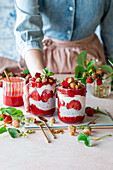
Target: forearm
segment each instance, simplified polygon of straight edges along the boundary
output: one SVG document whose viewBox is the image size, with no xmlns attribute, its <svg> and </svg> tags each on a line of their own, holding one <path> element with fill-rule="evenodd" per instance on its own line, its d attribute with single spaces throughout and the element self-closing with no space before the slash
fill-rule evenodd
<svg viewBox="0 0 113 170">
<path fill-rule="evenodd" d="M 25 60 L 28 68 L 32 76 L 35 76 L 33 75 L 37 72 L 43 72 L 44 67 L 45 67 L 44 63 L 44 59 L 42 51 L 37 49 L 33 49 L 28 51 L 25 53 Z"/>
</svg>

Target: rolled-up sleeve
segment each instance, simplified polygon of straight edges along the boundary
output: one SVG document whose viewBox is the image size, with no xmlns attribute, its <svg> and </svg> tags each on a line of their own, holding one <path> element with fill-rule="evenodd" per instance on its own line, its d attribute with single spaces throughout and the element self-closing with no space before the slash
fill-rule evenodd
<svg viewBox="0 0 113 170">
<path fill-rule="evenodd" d="M 15 37 L 16 35 L 16 39 L 17 49 L 21 56 L 24 57 L 24 54 L 29 50 L 34 49 L 38 49 L 42 51 L 43 53 L 43 47 L 42 43 L 43 35 L 42 28 L 43 24 L 42 23 L 42 19 L 38 9 L 38 0 L 15 0 L 15 5 L 17 16 L 16 23 L 14 31 Z"/>
<path fill-rule="evenodd" d="M 113 0 L 107 0 L 105 6 L 105 8 L 104 15 L 101 22 L 101 35 L 103 42 L 104 49 L 105 53 L 106 59 L 110 59 L 109 58 L 113 60 Z"/>
</svg>

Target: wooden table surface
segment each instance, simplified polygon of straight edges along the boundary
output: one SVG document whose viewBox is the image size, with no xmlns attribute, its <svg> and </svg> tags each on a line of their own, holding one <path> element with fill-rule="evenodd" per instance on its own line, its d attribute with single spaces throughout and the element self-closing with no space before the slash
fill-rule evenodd
<svg viewBox="0 0 113 170">
<path fill-rule="evenodd" d="M 36 133 L 30 135 L 26 138 L 22 137 L 14 139 L 10 137 L 8 133 L 1 134 L 0 137 L 0 170 L 84 170 L 82 169 L 89 170 L 113 170 L 113 129 L 92 129 L 92 137 L 97 138 L 103 135 L 112 134 L 112 137 L 108 137 L 100 140 L 101 141 L 92 141 L 92 147 L 86 147 L 82 142 L 78 143 L 77 136 L 71 136 L 66 129 L 63 134 L 58 134 L 57 139 L 53 139 L 48 131 L 47 133 L 52 142 L 50 143 L 46 143 L 42 134 L 40 130 L 36 131 Z M 87 106 L 97 107 L 98 106 L 107 110 L 113 115 L 113 92 L 108 98 L 104 99 L 97 98 L 91 95 L 89 89 L 87 93 L 86 102 Z M 1 90 L 0 107 L 4 107 L 2 99 L 2 88 Z M 58 75 L 59 79 L 62 79 L 68 75 Z M 23 110 L 25 114 L 24 107 L 19 107 L 19 109 Z"/>
</svg>

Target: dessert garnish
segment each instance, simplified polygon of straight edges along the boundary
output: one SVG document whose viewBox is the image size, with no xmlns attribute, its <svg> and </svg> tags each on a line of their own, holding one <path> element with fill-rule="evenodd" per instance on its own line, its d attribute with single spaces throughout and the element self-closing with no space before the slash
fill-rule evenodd
<svg viewBox="0 0 113 170">
<path fill-rule="evenodd" d="M 85 112 L 88 116 L 92 116 L 97 113 L 99 113 L 103 114 L 107 116 L 109 116 L 109 115 L 105 109 L 106 112 L 102 111 L 97 105 L 97 108 L 96 109 L 91 107 L 87 107 L 85 108 Z"/>
<path fill-rule="evenodd" d="M 111 66 L 109 65 L 101 65 L 97 66 L 96 63 L 97 62 L 92 59 L 88 60 L 86 60 L 87 55 L 87 51 L 85 51 L 81 52 L 78 56 L 77 61 L 78 64 L 75 69 L 75 78 L 78 78 L 76 79 L 81 80 L 81 82 L 85 84 L 89 83 L 93 83 L 96 79 L 97 83 L 97 86 L 100 86 L 102 84 L 102 80 L 104 79 L 104 74 L 107 73 L 108 73 L 108 75 L 105 79 L 107 79 L 112 76 L 113 76 L 113 70 Z M 109 62 L 111 61 L 110 59 Z"/>
</svg>

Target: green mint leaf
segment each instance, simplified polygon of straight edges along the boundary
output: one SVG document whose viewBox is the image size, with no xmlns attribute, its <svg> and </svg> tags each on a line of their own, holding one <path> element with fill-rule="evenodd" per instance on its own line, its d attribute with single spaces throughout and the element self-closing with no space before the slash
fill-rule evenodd
<svg viewBox="0 0 113 170">
<path fill-rule="evenodd" d="M 27 69 L 23 71 L 22 70 L 21 74 L 29 74 L 30 73 L 28 69 Z"/>
<path fill-rule="evenodd" d="M 108 61 L 113 67 L 113 61 L 110 59 L 108 59 Z"/>
<path fill-rule="evenodd" d="M 5 133 L 3 132 L 7 132 L 7 131 L 6 127 L 1 127 L 0 130 L 0 134 Z"/>
<path fill-rule="evenodd" d="M 77 60 L 78 65 L 82 65 L 80 66 L 84 67 L 86 58 L 87 56 L 87 51 L 84 51 L 82 52 L 78 55 Z"/>
<path fill-rule="evenodd" d="M 17 138 L 18 134 L 19 133 L 21 132 L 17 129 L 13 128 L 8 128 L 8 131 L 11 137 L 13 138 Z"/>
<path fill-rule="evenodd" d="M 87 84 L 86 79 L 88 78 L 82 78 L 81 80 L 81 84 L 82 83 L 86 85 Z"/>
<path fill-rule="evenodd" d="M 85 71 L 85 68 L 83 66 L 79 65 L 75 67 L 75 78 L 81 78 L 79 77 L 78 77 L 80 72 L 83 71 Z"/>
<path fill-rule="evenodd" d="M 11 110 L 6 108 L 4 111 L 6 113 L 7 113 L 12 116 L 12 111 Z"/>
<path fill-rule="evenodd" d="M 47 76 L 50 76 L 55 74 L 52 72 L 46 73 Z"/>
<path fill-rule="evenodd" d="M 24 116 L 22 111 L 20 110 L 15 110 L 12 114 L 12 116 L 16 116 L 19 117 Z"/>
<path fill-rule="evenodd" d="M 80 131 L 78 138 L 78 143 L 80 141 L 84 141 L 84 144 L 89 147 L 91 146 L 91 140 L 90 136 L 86 135 L 81 132 Z"/>
<path fill-rule="evenodd" d="M 109 73 L 112 73 L 113 71 L 111 66 L 109 65 L 102 65 L 98 67 Z"/>
<path fill-rule="evenodd" d="M 0 116 L 0 121 L 3 121 L 5 119 L 1 117 Z"/>
<path fill-rule="evenodd" d="M 44 68 L 43 70 L 45 74 L 49 73 L 49 68 Z"/>
<path fill-rule="evenodd" d="M 96 61 L 92 60 L 87 64 L 87 69 L 90 65 L 91 66 L 95 64 L 95 62 Z"/>
<path fill-rule="evenodd" d="M 18 110 L 14 107 L 8 107 L 5 109 L 10 109 L 12 113 L 16 110 Z"/>
</svg>

